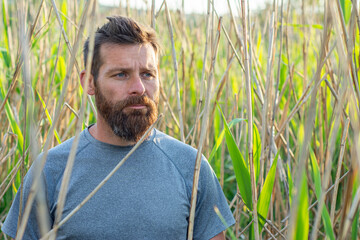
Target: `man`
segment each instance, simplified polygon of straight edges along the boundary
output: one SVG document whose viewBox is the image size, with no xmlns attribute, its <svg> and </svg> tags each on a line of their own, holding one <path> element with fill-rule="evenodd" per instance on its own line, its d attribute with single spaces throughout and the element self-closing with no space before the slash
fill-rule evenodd
<svg viewBox="0 0 360 240">
<path fill-rule="evenodd" d="M 131 19 L 123 17 L 110 17 L 108 22 L 96 31 L 95 46 L 90 78 L 85 80 L 85 70 L 81 72 L 80 78 L 83 87 L 87 80 L 89 85 L 87 94 L 94 95 L 98 112 L 97 123 L 82 131 L 62 214 L 63 219 L 97 186 L 130 150 L 157 118 L 157 106 L 159 99 L 159 76 L 158 69 L 159 47 L 154 31 L 137 23 Z M 82 208 L 57 230 L 57 239 L 186 239 L 187 233 L 195 161 L 197 150 L 157 130 L 153 130 L 141 145 L 110 179 Z M 226 228 L 214 210 L 214 206 L 218 207 L 228 226 L 234 224 L 234 219 L 214 173 L 206 159 L 202 159 L 194 226 L 194 239 L 225 239 L 223 232 Z M 49 151 L 44 169 L 42 171 L 42 183 L 46 190 L 46 207 L 49 217 L 50 226 L 53 226 L 58 202 L 58 197 L 66 163 L 74 139 L 70 139 Z M 20 197 L 18 193 L 2 229 L 10 237 L 16 237 Z M 37 210 L 39 206 L 35 204 L 31 212 L 23 239 L 40 239 Z M 31 167 L 24 181 L 23 194 L 25 203 L 28 196 L 35 170 Z M 89 49 L 89 38 L 84 45 L 84 58 L 86 63 Z"/>
</svg>

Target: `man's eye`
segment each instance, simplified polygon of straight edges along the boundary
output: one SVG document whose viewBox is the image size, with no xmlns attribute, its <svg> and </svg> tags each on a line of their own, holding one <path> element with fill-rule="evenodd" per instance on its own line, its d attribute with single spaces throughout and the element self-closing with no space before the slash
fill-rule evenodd
<svg viewBox="0 0 360 240">
<path fill-rule="evenodd" d="M 121 77 L 122 78 L 126 76 L 126 74 L 122 72 L 121 73 L 117 73 L 116 75 L 117 77 Z"/>
<path fill-rule="evenodd" d="M 143 73 L 143 75 L 142 73 L 143 77 L 148 78 L 152 78 L 153 76 L 153 74 L 149 73 Z"/>
</svg>

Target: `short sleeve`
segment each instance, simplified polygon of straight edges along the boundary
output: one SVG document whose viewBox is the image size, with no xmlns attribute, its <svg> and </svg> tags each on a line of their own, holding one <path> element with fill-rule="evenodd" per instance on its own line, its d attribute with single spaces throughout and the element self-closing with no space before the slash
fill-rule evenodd
<svg viewBox="0 0 360 240">
<path fill-rule="evenodd" d="M 228 227 L 234 224 L 235 220 L 230 209 L 221 187 L 215 174 L 208 162 L 204 157 L 201 164 L 197 202 L 195 214 L 194 229 L 194 239 L 199 240 L 207 240 L 217 235 L 223 231 Z M 227 225 L 224 225 L 219 217 L 216 213 L 214 209 L 215 205 L 219 209 L 220 213 L 224 219 Z"/>
<path fill-rule="evenodd" d="M 1 230 L 6 234 L 12 238 L 15 238 L 17 232 L 20 203 L 20 189 L 22 186 L 23 196 L 23 205 L 22 209 L 24 210 L 31 188 L 34 176 L 37 161 L 35 161 L 24 178 L 23 184 L 19 189 L 17 193 Z M 37 220 L 37 202 L 35 198 L 26 226 L 25 232 L 22 239 L 24 240 L 33 239 L 40 239 L 40 235 L 39 228 Z M 42 173 L 41 177 L 40 186 L 43 190 L 44 188 L 45 180 Z"/>
</svg>

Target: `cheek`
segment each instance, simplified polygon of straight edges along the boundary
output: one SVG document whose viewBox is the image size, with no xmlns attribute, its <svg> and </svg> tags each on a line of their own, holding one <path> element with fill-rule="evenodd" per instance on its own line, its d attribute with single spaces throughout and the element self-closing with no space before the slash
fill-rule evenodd
<svg viewBox="0 0 360 240">
<path fill-rule="evenodd" d="M 119 100 L 123 100 L 126 96 L 126 90 L 125 92 L 126 86 L 120 81 L 112 81 L 114 82 L 110 82 L 104 86 L 102 88 L 103 93 L 107 95 L 104 95 L 110 99 Z"/>
<path fill-rule="evenodd" d="M 146 85 L 147 93 L 147 94 L 153 98 L 157 95 L 159 94 L 159 86 L 158 81 L 154 81 L 154 82 L 149 83 Z"/>
</svg>

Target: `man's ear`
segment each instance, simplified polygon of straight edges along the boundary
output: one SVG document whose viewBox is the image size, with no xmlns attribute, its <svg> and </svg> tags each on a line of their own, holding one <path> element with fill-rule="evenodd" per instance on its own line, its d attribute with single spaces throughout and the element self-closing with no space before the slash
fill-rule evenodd
<svg viewBox="0 0 360 240">
<path fill-rule="evenodd" d="M 84 89 L 85 89 L 85 85 L 87 81 L 88 83 L 87 94 L 92 95 L 96 94 L 95 93 L 95 87 L 94 78 L 92 74 L 90 72 L 88 79 L 85 79 L 86 71 L 87 70 L 82 70 L 80 73 L 80 81 L 83 88 Z"/>
</svg>

